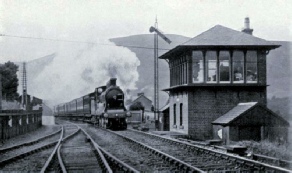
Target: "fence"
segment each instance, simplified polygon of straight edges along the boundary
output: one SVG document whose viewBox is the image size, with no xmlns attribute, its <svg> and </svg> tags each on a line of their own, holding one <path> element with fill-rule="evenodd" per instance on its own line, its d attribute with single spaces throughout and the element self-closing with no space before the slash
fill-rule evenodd
<svg viewBox="0 0 292 173">
<path fill-rule="evenodd" d="M 40 127 L 42 126 L 42 111 L 40 110 L 33 111 L 13 110 L 2 110 L 0 113 L 0 140 L 5 140 L 18 135 L 24 134 L 31 131 L 35 130 Z"/>
</svg>

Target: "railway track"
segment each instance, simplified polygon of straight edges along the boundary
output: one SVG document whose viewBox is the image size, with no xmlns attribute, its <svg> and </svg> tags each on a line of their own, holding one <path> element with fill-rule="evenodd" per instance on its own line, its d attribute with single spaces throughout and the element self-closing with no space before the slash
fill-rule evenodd
<svg viewBox="0 0 292 173">
<path fill-rule="evenodd" d="M 54 150 L 54 146 L 56 147 L 61 141 L 64 137 L 69 136 L 70 133 L 75 130 L 76 132 L 77 127 L 74 127 L 65 125 L 58 131 L 49 135 L 47 135 L 38 139 L 18 145 L 7 148 L 1 150 L 0 166 L 0 170 L 6 172 L 14 171 L 23 172 L 30 172 L 28 171 L 38 172 L 42 170 L 48 159 L 52 154 Z"/>
<path fill-rule="evenodd" d="M 0 161 L 0 167 L 9 163 L 12 161 L 19 159 L 34 153 L 44 148 L 52 146 L 57 139 L 58 141 L 59 136 L 62 132 L 62 129 L 60 129 L 60 130 L 32 141 L 28 142 L 1 149 L 0 152 L 1 156 Z"/>
<path fill-rule="evenodd" d="M 66 140 L 70 138 L 76 134 L 79 130 L 78 126 L 70 124 L 65 124 L 63 125 L 64 129 L 63 133 L 61 136 L 56 145 L 50 154 L 50 155 L 47 159 L 45 163 L 44 163 L 42 168 L 40 172 L 60 172 L 61 170 L 61 166 L 59 162 L 58 156 L 57 155 L 57 151 L 61 144 L 61 142 Z"/>
<path fill-rule="evenodd" d="M 219 150 L 214 150 L 197 145 L 188 144 L 188 143 L 172 139 L 166 138 L 152 134 L 147 133 L 133 130 L 129 130 L 125 131 L 121 131 L 113 132 L 130 139 L 135 140 L 172 156 L 182 161 L 200 169 L 207 172 L 234 172 L 238 171 L 243 172 L 253 172 L 257 171 L 270 172 L 292 172 L 289 170 L 256 161 L 242 157 L 236 155 L 218 151 Z"/>
<path fill-rule="evenodd" d="M 136 172 L 136 170 L 132 168 L 109 153 L 104 150 L 96 143 L 94 141 L 90 135 L 77 124 L 78 130 L 66 137 L 61 140 L 56 146 L 50 157 L 47 161 L 41 172 L 111 172 Z"/>
<path fill-rule="evenodd" d="M 76 135 L 69 139 L 65 141 L 59 146 L 58 151 L 58 155 L 60 159 L 61 157 L 63 168 L 68 172 L 80 171 L 89 172 L 103 172 L 104 170 L 101 163 L 100 162 L 97 158 L 94 151 L 95 151 L 94 147 L 91 145 L 89 140 L 84 133 L 83 133 L 80 129 Z"/>
<path fill-rule="evenodd" d="M 121 136 L 114 132 L 103 129 L 97 129 L 92 127 L 85 129 L 99 145 L 105 150 L 110 153 L 123 162 L 126 163 L 131 167 L 137 172 L 170 172 L 204 172 L 199 169 L 181 161 L 169 155 L 159 151 L 135 141 L 130 140 Z"/>
<path fill-rule="evenodd" d="M 278 158 L 265 155 L 253 153 L 250 153 L 246 152 L 244 157 L 261 162 L 276 166 L 287 169 L 292 169 L 292 161 L 281 159 Z M 226 152 L 227 149 L 224 147 L 216 145 L 209 145 L 205 143 L 200 142 L 186 139 L 180 138 L 176 138 L 180 141 L 183 141 L 191 144 L 200 145 L 200 146 L 209 147 L 213 149 L 217 149 L 219 151 Z"/>
</svg>

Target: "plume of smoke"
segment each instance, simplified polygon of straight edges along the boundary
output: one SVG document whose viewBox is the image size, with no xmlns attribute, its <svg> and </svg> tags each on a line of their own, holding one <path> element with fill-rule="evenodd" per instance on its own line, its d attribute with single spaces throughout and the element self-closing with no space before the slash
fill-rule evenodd
<svg viewBox="0 0 292 173">
<path fill-rule="evenodd" d="M 136 88 L 135 83 L 138 79 L 138 75 L 137 68 L 140 64 L 140 62 L 134 53 L 126 48 L 116 46 L 108 41 L 107 46 L 101 45 L 83 45 L 61 44 L 56 56 L 51 64 L 45 67 L 39 75 L 37 75 L 35 79 L 29 79 L 28 92 L 31 94 L 46 100 L 49 105 L 52 106 L 62 102 L 67 102 L 71 100 L 82 96 L 94 91 L 95 88 L 102 85 L 105 85 L 109 78 L 113 77 L 117 77 L 117 83 L 123 90 Z"/>
</svg>

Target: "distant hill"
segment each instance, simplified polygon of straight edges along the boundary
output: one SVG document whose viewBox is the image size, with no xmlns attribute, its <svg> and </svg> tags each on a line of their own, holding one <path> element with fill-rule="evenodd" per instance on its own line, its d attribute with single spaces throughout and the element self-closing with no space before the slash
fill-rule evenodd
<svg viewBox="0 0 292 173">
<path fill-rule="evenodd" d="M 44 103 L 43 103 L 42 107 L 43 111 L 43 116 L 53 116 L 53 110 Z M 45 102 L 44 100 L 43 102 Z"/>
<path fill-rule="evenodd" d="M 281 47 L 274 50 L 271 50 L 267 57 L 267 82 L 269 86 L 267 90 L 268 98 L 272 98 L 273 96 L 279 98 L 289 97 L 292 98 L 292 89 L 291 85 L 292 77 L 292 72 L 290 67 L 291 61 L 290 55 L 292 43 L 291 42 L 277 41 L 274 43 L 281 45 Z M 149 34 L 143 35 L 137 35 L 125 37 L 115 38 L 110 39 L 110 41 L 114 42 L 116 45 L 141 47 L 142 48 L 127 47 L 133 52 L 134 52 L 141 62 L 138 68 L 139 77 L 139 81 L 137 83 L 137 91 L 132 91 L 132 94 L 136 94 L 138 92 L 144 92 L 146 96 L 152 99 L 153 95 L 153 78 L 154 74 L 153 63 L 154 62 L 153 55 L 154 57 L 153 49 L 145 49 L 148 48 L 153 48 L 153 35 Z M 169 87 L 169 68 L 167 63 L 163 60 L 159 60 L 159 85 L 160 89 Z M 170 45 L 163 40 L 159 38 L 159 49 L 171 49 L 180 44 L 186 41 L 191 38 L 178 35 L 166 35 L 172 42 Z M 162 107 L 166 101 L 169 96 L 165 93 L 160 91 L 160 107 Z M 161 55 L 168 50 L 160 50 L 158 55 Z M 277 112 L 277 106 L 272 106 L 273 110 Z M 271 105 L 277 105 L 275 102 Z M 278 101 L 274 99 L 273 102 Z M 286 110 L 283 112 L 287 112 Z"/>
<path fill-rule="evenodd" d="M 50 65 L 53 61 L 56 55 L 57 54 L 51 54 L 46 56 L 38 58 L 37 59 L 26 62 L 27 78 L 28 80 L 32 81 L 44 70 L 46 66 Z M 15 62 L 19 67 L 19 71 L 20 73 L 18 74 L 19 84 L 21 85 L 22 75 L 23 62 Z M 20 88 L 21 86 L 19 86 L 19 90 Z M 30 85 L 27 86 L 30 87 Z M 30 89 L 29 87 L 28 90 Z M 21 92 L 20 95 L 22 94 Z"/>
<path fill-rule="evenodd" d="M 280 45 L 282 46 L 274 50 L 269 51 L 271 52 L 267 55 L 267 82 L 269 86 L 268 89 L 268 98 L 272 98 L 273 96 L 282 98 L 283 97 L 288 97 L 288 96 L 292 98 L 292 87 L 290 87 L 292 83 L 292 68 L 291 70 L 292 58 L 291 60 L 292 51 L 291 53 L 292 42 L 276 41 L 275 43 Z"/>
<path fill-rule="evenodd" d="M 44 70 L 46 66 L 50 65 L 53 61 L 56 55 L 57 54 L 51 54 L 46 56 L 30 61 L 26 62 L 27 78 L 30 82 L 34 82 L 34 78 L 35 80 L 40 73 Z M 22 78 L 22 66 L 23 62 L 15 62 L 19 67 L 19 71 L 18 76 L 19 82 L 18 91 L 21 96 L 22 94 L 21 90 Z M 47 106 L 43 105 L 43 109 L 46 114 L 51 115 L 52 115 L 52 109 Z M 28 89 L 28 93 L 30 93 L 31 86 L 29 82 Z M 44 98 L 39 98 L 42 99 L 46 99 Z M 34 96 L 37 97 L 39 96 Z"/>
<path fill-rule="evenodd" d="M 50 65 L 51 63 L 54 59 L 56 55 L 57 54 L 51 54 L 46 56 L 27 62 L 27 71 L 29 76 L 27 77 L 31 78 L 35 78 L 44 70 L 46 66 Z"/>
<path fill-rule="evenodd" d="M 289 109 L 292 107 L 292 98 L 290 97 L 291 98 L 286 97 L 282 98 L 273 97 L 270 99 L 268 99 L 268 108 L 269 108 L 286 119 L 287 120 L 292 120 L 292 110 Z"/>
</svg>

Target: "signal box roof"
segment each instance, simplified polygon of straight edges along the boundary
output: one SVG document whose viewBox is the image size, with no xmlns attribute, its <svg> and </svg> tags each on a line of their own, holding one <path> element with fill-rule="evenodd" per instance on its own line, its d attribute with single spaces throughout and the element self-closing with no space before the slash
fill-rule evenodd
<svg viewBox="0 0 292 173">
<path fill-rule="evenodd" d="M 268 50 L 273 49 L 274 49 L 281 46 L 273 43 L 273 42 L 262 39 L 243 32 L 238 31 L 219 25 L 217 25 L 189 40 L 179 45 L 178 46 L 159 57 L 161 59 L 167 59 L 174 54 L 178 52 L 183 51 L 190 48 L 193 49 L 205 49 L 216 48 L 220 49 L 229 48 L 229 49 L 233 48 L 260 48 Z"/>
</svg>

